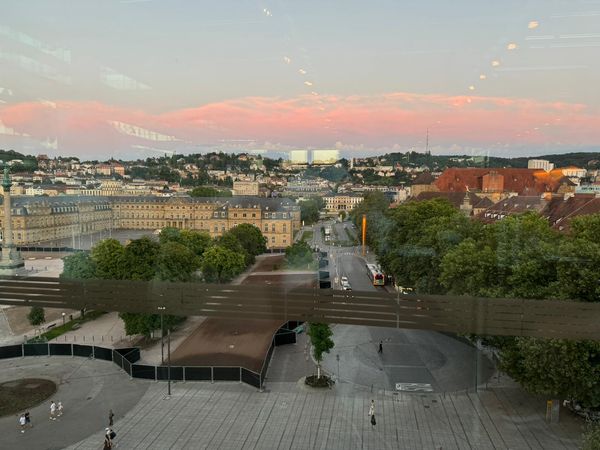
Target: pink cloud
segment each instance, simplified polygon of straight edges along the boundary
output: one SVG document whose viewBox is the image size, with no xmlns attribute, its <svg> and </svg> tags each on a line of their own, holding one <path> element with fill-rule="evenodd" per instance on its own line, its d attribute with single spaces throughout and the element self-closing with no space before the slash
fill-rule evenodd
<svg viewBox="0 0 600 450">
<path fill-rule="evenodd" d="M 425 95 L 400 93 L 367 96 L 305 96 L 294 98 L 247 97 L 156 114 L 93 102 L 31 102 L 0 106 L 0 120 L 7 127 L 41 141 L 57 137 L 62 153 L 88 157 L 101 152 L 108 153 L 133 145 L 152 145 L 168 136 L 173 142 L 159 142 L 175 150 L 181 142 L 192 145 L 231 140 L 248 140 L 279 143 L 283 146 L 307 146 L 330 147 L 341 141 L 352 147 L 381 147 L 399 145 L 411 146 L 423 138 L 425 129 L 429 128 L 436 145 L 449 148 L 456 144 L 483 147 L 499 144 L 545 146 L 560 142 L 575 145 L 597 145 L 600 141 L 600 112 L 585 105 L 511 98 Z M 127 125 L 113 127 L 115 122 Z"/>
</svg>

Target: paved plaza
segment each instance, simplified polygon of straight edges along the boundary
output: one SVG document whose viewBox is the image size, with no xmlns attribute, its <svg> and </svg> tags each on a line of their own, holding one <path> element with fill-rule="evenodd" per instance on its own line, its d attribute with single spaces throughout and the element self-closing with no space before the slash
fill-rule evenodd
<svg viewBox="0 0 600 450">
<path fill-rule="evenodd" d="M 65 403 L 65 414 L 59 422 L 49 422 L 45 404 L 31 410 L 35 427 L 24 434 L 19 432 L 15 416 L 0 419 L 1 442 L 9 448 L 46 449 L 101 449 L 108 408 L 112 407 L 117 416 L 114 428 L 118 435 L 116 441 L 120 449 L 273 449 L 490 449 L 576 449 L 581 433 L 581 423 L 564 411 L 559 424 L 549 424 L 544 421 L 545 399 L 529 397 L 508 378 L 496 379 L 486 389 L 452 394 L 399 393 L 385 390 L 371 390 L 349 383 L 341 383 L 329 390 L 311 390 L 300 383 L 267 381 L 266 390 L 261 392 L 244 384 L 190 382 L 173 384 L 172 395 L 167 399 L 167 384 L 131 379 L 110 362 L 68 357 L 36 357 L 0 361 L 0 372 L 3 380 L 24 376 L 46 376 L 61 382 L 56 397 Z M 377 424 L 373 429 L 367 415 L 371 399 L 375 400 Z"/>
</svg>

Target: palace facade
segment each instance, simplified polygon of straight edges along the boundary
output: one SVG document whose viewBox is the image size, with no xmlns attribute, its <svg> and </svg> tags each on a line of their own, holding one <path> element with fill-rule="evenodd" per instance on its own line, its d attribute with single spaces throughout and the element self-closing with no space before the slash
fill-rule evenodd
<svg viewBox="0 0 600 450">
<path fill-rule="evenodd" d="M 108 230 L 145 230 L 154 231 L 167 227 L 208 232 L 213 237 L 220 236 L 231 228 L 243 223 L 249 223 L 258 227 L 266 238 L 268 249 L 282 249 L 292 244 L 294 235 L 300 228 L 300 207 L 291 200 L 283 199 L 251 197 L 209 198 L 141 196 L 93 196 L 21 197 L 12 197 L 12 213 L 13 237 L 16 245 L 30 245 Z M 0 222 L 5 219 L 0 207 Z"/>
</svg>

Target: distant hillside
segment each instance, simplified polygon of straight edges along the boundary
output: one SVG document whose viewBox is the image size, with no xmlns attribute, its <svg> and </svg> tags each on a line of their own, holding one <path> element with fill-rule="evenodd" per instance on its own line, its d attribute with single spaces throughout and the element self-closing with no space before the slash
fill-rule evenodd
<svg viewBox="0 0 600 450">
<path fill-rule="evenodd" d="M 600 168 L 600 152 L 588 153 L 581 152 L 579 153 L 574 153 L 551 155 L 542 156 L 537 159 L 545 159 L 555 164 L 555 167 L 562 167 L 570 165 L 574 165 L 582 168 L 593 169 Z"/>
<path fill-rule="evenodd" d="M 35 156 L 22 154 L 13 150 L 4 150 L 0 149 L 0 160 L 2 163 L 7 162 L 13 160 L 22 160 L 24 165 L 18 168 L 20 170 L 35 170 L 37 167 L 37 160 Z M 15 167 L 13 170 L 17 168 Z"/>
<path fill-rule="evenodd" d="M 524 157 L 506 158 L 490 156 L 446 155 L 428 155 L 424 153 L 410 152 L 405 153 L 392 153 L 383 155 L 382 158 L 386 158 L 386 164 L 394 164 L 398 163 L 402 165 L 419 166 L 425 165 L 434 169 L 442 169 L 450 167 L 489 167 L 526 168 L 529 159 L 544 159 L 554 163 L 555 167 L 561 167 L 572 165 L 584 168 L 600 168 L 600 153 L 587 153 L 583 152 L 552 155 L 545 155 L 533 157 Z"/>
</svg>

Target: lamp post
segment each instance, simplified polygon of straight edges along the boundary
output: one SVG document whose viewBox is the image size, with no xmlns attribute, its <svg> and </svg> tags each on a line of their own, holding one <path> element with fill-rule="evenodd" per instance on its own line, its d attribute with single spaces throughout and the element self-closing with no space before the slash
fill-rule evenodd
<svg viewBox="0 0 600 450">
<path fill-rule="evenodd" d="M 64 311 L 62 314 L 63 325 L 65 325 L 65 318 L 66 314 Z"/>
<path fill-rule="evenodd" d="M 163 314 L 166 307 L 162 306 L 160 306 L 157 308 L 160 312 L 160 320 L 161 340 L 161 365 L 164 365 L 164 335 L 163 318 Z"/>
<path fill-rule="evenodd" d="M 170 369 L 171 371 L 170 351 L 170 327 L 167 332 L 168 336 L 168 359 L 167 357 L 168 365 L 168 395 L 170 398 L 171 394 L 171 374 Z"/>
</svg>

